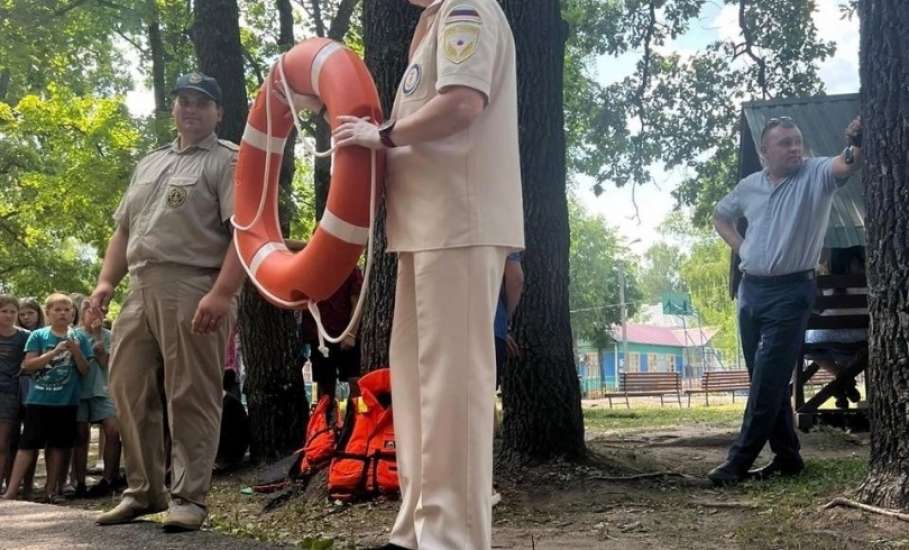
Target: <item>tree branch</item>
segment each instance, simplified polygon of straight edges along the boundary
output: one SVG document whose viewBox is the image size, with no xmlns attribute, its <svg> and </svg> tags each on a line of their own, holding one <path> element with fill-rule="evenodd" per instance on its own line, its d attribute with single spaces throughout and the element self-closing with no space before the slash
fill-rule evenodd
<svg viewBox="0 0 909 550">
<path fill-rule="evenodd" d="M 148 56 L 149 54 L 148 50 L 144 48 L 138 43 L 129 37 L 124 33 L 121 30 L 115 29 L 115 33 L 122 39 L 128 43 L 132 46 L 143 56 Z"/>
<path fill-rule="evenodd" d="M 74 0 L 66 5 L 59 8 L 53 12 L 53 16 L 58 17 L 62 16 L 74 9 L 85 3 L 88 0 Z"/>
<path fill-rule="evenodd" d="M 360 0 L 341 0 L 336 13 L 331 22 L 328 32 L 328 37 L 334 40 L 342 41 L 349 30 L 353 13 Z"/>
<path fill-rule="evenodd" d="M 252 67 L 255 73 L 257 79 L 257 83 L 260 87 L 264 81 L 264 77 L 261 65 L 257 59 L 251 54 L 247 48 L 241 46 L 243 55 Z"/>
<path fill-rule="evenodd" d="M 821 507 L 821 510 L 826 510 L 834 507 L 841 506 L 853 508 L 898 519 L 904 521 L 909 522 L 909 514 L 868 505 L 857 502 L 846 498 L 838 497 L 827 504 Z"/>
<path fill-rule="evenodd" d="M 314 21 L 316 29 L 316 33 L 318 37 L 325 37 L 325 32 L 324 21 L 322 20 L 321 5 L 321 0 L 311 0 L 311 4 L 312 8 L 311 15 Z"/>
<path fill-rule="evenodd" d="M 747 23 L 746 10 L 748 0 L 740 0 L 739 7 L 738 21 L 745 43 L 743 44 L 744 49 L 734 55 L 734 59 L 742 53 L 746 53 L 758 66 L 759 70 L 758 79 L 758 83 L 761 89 L 763 99 L 768 99 L 772 97 L 769 91 L 766 76 L 766 60 L 756 54 L 753 48 L 754 44 L 752 32 Z M 738 48 L 734 47 L 734 50 Z"/>
</svg>

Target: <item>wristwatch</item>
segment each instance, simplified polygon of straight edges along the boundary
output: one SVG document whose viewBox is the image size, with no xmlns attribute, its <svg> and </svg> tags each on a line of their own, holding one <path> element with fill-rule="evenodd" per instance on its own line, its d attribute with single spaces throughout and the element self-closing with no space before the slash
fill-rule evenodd
<svg viewBox="0 0 909 550">
<path fill-rule="evenodd" d="M 379 128 L 379 134 L 381 142 L 386 148 L 395 148 L 397 146 L 391 138 L 391 134 L 396 126 L 396 119 L 391 119 L 383 123 Z"/>
<path fill-rule="evenodd" d="M 850 165 L 854 163 L 855 161 L 853 145 L 849 145 L 844 149 L 842 154 L 845 164 Z"/>
</svg>

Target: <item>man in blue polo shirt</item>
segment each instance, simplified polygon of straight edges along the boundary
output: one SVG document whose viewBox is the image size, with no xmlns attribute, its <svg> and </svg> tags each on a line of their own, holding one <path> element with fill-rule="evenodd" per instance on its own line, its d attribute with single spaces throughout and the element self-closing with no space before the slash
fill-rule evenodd
<svg viewBox="0 0 909 550">
<path fill-rule="evenodd" d="M 850 144 L 840 156 L 829 158 L 804 158 L 801 131 L 790 117 L 771 118 L 762 131 L 760 149 L 765 169 L 745 178 L 716 205 L 714 221 L 717 232 L 741 259 L 739 267 L 743 274 L 737 297 L 740 333 L 745 361 L 751 376 L 751 386 L 740 435 L 729 451 L 727 461 L 710 472 L 707 477 L 716 485 L 735 483 L 752 476 L 763 479 L 775 474 L 796 475 L 803 469 L 789 396 L 789 385 L 816 293 L 815 274 L 825 236 L 835 192 L 857 168 L 861 161 L 861 121 L 857 117 L 846 131 Z M 749 472 L 750 467 L 768 440 L 775 457 L 768 466 Z M 744 238 L 737 230 L 737 222 L 741 217 L 749 224 Z"/>
</svg>

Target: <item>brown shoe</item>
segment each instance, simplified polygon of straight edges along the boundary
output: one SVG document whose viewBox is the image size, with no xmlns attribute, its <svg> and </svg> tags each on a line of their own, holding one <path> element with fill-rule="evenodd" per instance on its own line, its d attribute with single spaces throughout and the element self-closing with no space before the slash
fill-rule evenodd
<svg viewBox="0 0 909 550">
<path fill-rule="evenodd" d="M 200 529 L 207 516 L 207 511 L 204 507 L 181 498 L 177 497 L 172 499 L 164 523 L 164 531 L 169 532 L 194 531 Z"/>
<path fill-rule="evenodd" d="M 140 517 L 161 512 L 167 508 L 163 505 L 146 507 L 139 505 L 137 501 L 129 496 L 123 498 L 119 504 L 111 510 L 102 514 L 96 518 L 96 524 L 104 526 L 128 523 L 134 521 Z"/>
</svg>

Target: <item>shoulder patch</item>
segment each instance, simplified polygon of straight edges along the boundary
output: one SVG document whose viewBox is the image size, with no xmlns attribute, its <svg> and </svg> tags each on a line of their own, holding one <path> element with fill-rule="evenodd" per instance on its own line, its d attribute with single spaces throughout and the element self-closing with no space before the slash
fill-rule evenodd
<svg viewBox="0 0 909 550">
<path fill-rule="evenodd" d="M 218 143 L 222 146 L 233 151 L 238 151 L 240 146 L 228 140 L 220 139 L 218 139 Z"/>
<path fill-rule="evenodd" d="M 480 37 L 481 25 L 477 23 L 460 22 L 446 25 L 442 31 L 441 43 L 445 57 L 452 63 L 459 64 L 469 59 L 476 53 Z"/>
</svg>

